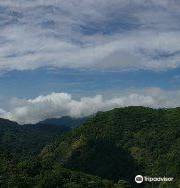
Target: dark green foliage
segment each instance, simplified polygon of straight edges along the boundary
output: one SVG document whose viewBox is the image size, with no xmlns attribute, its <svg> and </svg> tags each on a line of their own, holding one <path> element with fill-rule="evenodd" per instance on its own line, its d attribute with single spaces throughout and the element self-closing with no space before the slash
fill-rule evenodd
<svg viewBox="0 0 180 188">
<path fill-rule="evenodd" d="M 63 188 L 79 187 L 86 188 L 86 187 L 91 188 L 114 188 L 114 184 L 110 181 L 101 179 L 102 178 L 98 177 L 86 174 L 79 172 L 73 171 L 63 168 L 59 165 L 57 164 L 48 169 L 44 168 L 40 161 L 39 160 L 35 158 L 30 160 L 25 160 L 21 162 L 14 162 L 12 165 L 9 158 L 4 156 L 0 155 L 0 165 L 1 169 L 0 174 L 0 187 L 4 188 L 8 187 L 27 188 L 35 187 L 40 188 L 54 188 L 58 187 Z"/>
<path fill-rule="evenodd" d="M 47 126 L 39 124 L 36 128 L 32 125 L 25 125 L 25 127 L 19 125 L 5 120 L 1 120 L 0 127 L 0 146 L 2 149 L 0 155 L 0 187 L 36 187 L 42 188 L 46 187 L 75 188 L 117 188 L 140 187 L 152 187 L 152 184 L 146 183 L 138 186 L 134 182 L 134 176 L 138 174 L 149 176 L 166 176 L 174 177 L 175 181 L 171 184 L 163 183 L 153 185 L 153 187 L 159 187 L 178 188 L 180 185 L 180 108 L 170 109 L 155 109 L 140 107 L 128 107 L 113 110 L 106 112 L 100 112 L 86 121 L 83 125 L 61 135 L 64 130 L 60 130 L 56 127 Z M 47 145 L 42 150 L 39 155 L 35 155 L 46 143 Z M 24 152 L 26 156 L 19 160 L 19 156 Z M 56 137 L 57 138 L 51 145 L 50 142 Z M 34 149 L 36 144 L 38 150 Z M 32 156 L 28 160 L 27 156 Z M 1 126 L 6 124 L 8 126 Z"/>
<path fill-rule="evenodd" d="M 134 174 L 140 174 L 152 176 L 169 176 L 178 179 L 180 174 L 180 108 L 172 109 L 155 109 L 139 107 L 129 107 L 125 108 L 116 109 L 106 112 L 100 112 L 95 116 L 87 121 L 84 125 L 66 134 L 52 145 L 43 150 L 42 155 L 41 153 L 42 158 L 51 161 L 56 161 L 62 164 L 62 165 L 71 169 L 78 169 L 84 172 L 89 172 L 93 174 L 117 181 L 119 179 L 123 179 L 131 181 Z"/>
<path fill-rule="evenodd" d="M 85 187 L 92 188 L 113 188 L 114 186 L 112 182 L 105 180 L 102 179 L 98 177 L 93 176 L 78 172 L 68 170 L 61 167 L 57 165 L 52 171 L 48 171 L 43 174 L 40 176 L 40 180 L 38 183 L 38 187 L 47 188 L 56 187 L 73 188 L 87 188 Z"/>
<path fill-rule="evenodd" d="M 135 171 L 136 167 L 134 163 L 134 161 L 130 154 L 122 148 L 117 147 L 114 143 L 110 141 L 104 140 L 94 139 L 96 140 L 90 140 L 84 141 L 84 143 L 74 150 L 69 158 L 64 164 L 65 167 L 81 171 L 88 173 L 97 175 L 104 178 L 111 179 L 117 181 L 120 179 L 125 179 L 129 180 L 133 178 L 135 174 Z"/>
<path fill-rule="evenodd" d="M 43 121 L 42 121 L 39 123 L 50 125 L 48 124 L 52 125 L 65 126 L 70 128 L 74 128 L 79 126 L 86 122 L 88 118 L 89 117 L 78 118 L 74 118 L 67 116 L 63 116 L 65 117 L 57 118 L 47 119 Z"/>
<path fill-rule="evenodd" d="M 29 156 L 32 156 L 39 153 L 42 148 L 47 144 L 51 142 L 60 135 L 65 132 L 69 130 L 70 129 L 64 126 L 48 125 L 39 124 L 33 125 L 20 125 L 14 122 L 8 121 L 10 120 L 0 119 L 0 150 L 2 150 L 8 152 L 12 154 L 18 158 L 29 158 Z"/>
</svg>

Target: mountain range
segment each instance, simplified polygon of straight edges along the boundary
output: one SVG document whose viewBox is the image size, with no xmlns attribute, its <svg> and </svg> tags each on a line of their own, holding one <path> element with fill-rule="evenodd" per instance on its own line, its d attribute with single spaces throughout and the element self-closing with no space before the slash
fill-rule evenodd
<svg viewBox="0 0 180 188">
<path fill-rule="evenodd" d="M 0 119 L 0 146 L 1 150 L 0 155 L 0 183 L 1 187 L 59 187 L 86 188 L 86 187 L 99 188 L 152 187 L 162 187 L 175 188 L 180 186 L 180 108 L 168 109 L 156 109 L 141 107 L 128 107 L 115 109 L 105 112 L 98 112 L 96 115 L 86 118 L 75 119 L 66 117 L 59 119 L 49 119 L 41 122 L 35 125 L 20 125 L 14 122 L 8 120 Z M 138 174 L 153 177 L 173 177 L 174 181 L 170 183 L 158 183 L 154 184 L 145 182 L 140 185 L 135 183 L 134 178 Z M 57 122 L 63 122 L 62 124 Z"/>
</svg>

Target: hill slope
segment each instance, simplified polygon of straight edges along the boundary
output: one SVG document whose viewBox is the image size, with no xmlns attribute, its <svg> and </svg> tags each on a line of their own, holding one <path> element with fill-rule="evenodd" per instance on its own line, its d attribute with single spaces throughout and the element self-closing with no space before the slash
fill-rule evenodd
<svg viewBox="0 0 180 188">
<path fill-rule="evenodd" d="M 17 158 L 21 157 L 28 157 L 32 155 L 38 154 L 43 147 L 47 144 L 53 141 L 56 137 L 69 130 L 69 128 L 62 126 L 37 124 L 35 125 L 20 125 L 15 122 L 12 122 L 8 120 L 2 119 L 0 119 L 0 149 L 8 153 L 14 154 Z"/>
<path fill-rule="evenodd" d="M 22 187 L 26 188 L 35 186 L 41 188 L 47 188 L 60 186 L 66 188 L 82 188 L 86 187 L 93 188 L 116 188 L 112 181 L 105 180 L 100 177 L 94 176 L 80 172 L 73 171 L 66 169 L 61 166 L 57 164 L 51 167 L 47 164 L 39 159 L 36 155 L 46 144 L 48 144 L 63 133 L 70 130 L 66 126 L 62 125 L 52 125 L 39 123 L 34 125 L 20 125 L 15 122 L 10 121 L 5 119 L 0 119 L 0 187 Z"/>
<path fill-rule="evenodd" d="M 59 187 L 84 188 L 89 187 L 96 188 L 121 188 L 130 187 L 129 182 L 132 187 L 140 187 L 134 181 L 134 176 L 138 174 L 149 176 L 175 177 L 175 181 L 171 184 L 161 185 L 170 188 L 178 188 L 180 184 L 180 117 L 180 108 L 170 109 L 155 109 L 140 107 L 128 107 L 116 109 L 106 112 L 100 112 L 86 121 L 83 125 L 70 131 L 62 130 L 58 128 L 62 126 L 42 125 L 44 124 L 20 126 L 16 123 L 6 120 L 0 119 L 0 187 Z M 39 155 L 34 155 L 47 143 Z M 142 187 L 153 187 L 147 183 L 140 186 Z M 48 143 L 55 138 L 58 138 L 51 144 Z M 156 187 L 160 185 L 152 185 Z M 25 154 L 25 156 L 20 155 Z"/>
<path fill-rule="evenodd" d="M 65 126 L 70 128 L 74 128 L 79 126 L 83 124 L 88 118 L 87 117 L 81 118 L 74 118 L 67 116 L 66 116 L 59 118 L 55 118 L 47 119 L 43 121 L 39 122 L 42 124 L 52 125 Z"/>
<path fill-rule="evenodd" d="M 89 120 L 82 126 L 66 134 L 53 144 L 44 148 L 41 154 L 42 160 L 47 161 L 52 164 L 56 162 L 67 168 L 74 170 L 75 169 L 83 172 L 92 174 L 116 181 L 119 179 L 127 180 L 132 183 L 134 175 L 139 174 L 153 176 L 166 176 L 175 177 L 178 181 L 180 173 L 180 112 L 180 108 L 172 109 L 155 109 L 139 107 L 128 107 L 126 108 L 115 109 L 108 112 L 100 112 L 94 117 Z"/>
<path fill-rule="evenodd" d="M 30 188 L 34 187 L 39 188 L 54 188 L 58 187 L 63 188 L 128 188 L 131 186 L 127 182 L 121 181 L 115 184 L 111 181 L 95 176 L 76 171 L 69 170 L 62 167 L 61 165 L 57 164 L 53 166 L 49 167 L 49 165 L 39 160 L 36 157 L 34 158 L 18 161 L 14 160 L 12 155 L 5 154 L 0 150 L 0 187 L 3 188 L 9 187 L 15 188 L 13 187 L 22 188 Z"/>
</svg>

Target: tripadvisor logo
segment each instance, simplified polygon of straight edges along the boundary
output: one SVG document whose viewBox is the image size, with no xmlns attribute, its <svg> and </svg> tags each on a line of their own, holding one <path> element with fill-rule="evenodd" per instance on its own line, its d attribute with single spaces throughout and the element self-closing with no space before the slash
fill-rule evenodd
<svg viewBox="0 0 180 188">
<path fill-rule="evenodd" d="M 143 181 L 148 182 L 170 182 L 174 180 L 174 178 L 172 177 L 152 177 L 144 176 L 144 177 L 141 175 L 137 175 L 135 178 L 135 182 L 139 184 L 143 182 Z"/>
<path fill-rule="evenodd" d="M 135 178 L 135 182 L 139 184 L 143 182 L 143 176 L 141 175 L 137 175 Z"/>
</svg>

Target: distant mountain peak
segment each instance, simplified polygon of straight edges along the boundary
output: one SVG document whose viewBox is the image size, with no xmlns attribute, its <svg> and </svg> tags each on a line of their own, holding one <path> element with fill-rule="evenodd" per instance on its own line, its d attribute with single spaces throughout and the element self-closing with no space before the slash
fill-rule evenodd
<svg viewBox="0 0 180 188">
<path fill-rule="evenodd" d="M 75 118 L 68 116 L 62 116 L 64 117 L 56 118 L 50 118 L 39 122 L 38 124 L 48 124 L 62 126 L 66 126 L 72 128 L 77 127 L 83 124 L 88 118 L 88 117 L 79 118 Z"/>
</svg>

